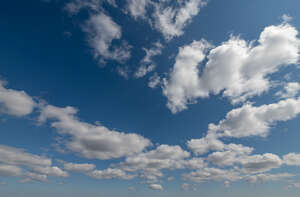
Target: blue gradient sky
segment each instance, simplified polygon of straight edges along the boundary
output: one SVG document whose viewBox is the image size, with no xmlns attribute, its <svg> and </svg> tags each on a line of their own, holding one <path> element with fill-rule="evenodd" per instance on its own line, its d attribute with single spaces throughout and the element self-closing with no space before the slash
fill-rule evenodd
<svg viewBox="0 0 300 197">
<path fill-rule="evenodd" d="M 47 1 L 31 0 L 25 1 L 11 0 L 2 2 L 0 8 L 0 23 L 1 27 L 0 36 L 1 47 L 0 70 L 1 81 L 7 81 L 6 88 L 25 92 L 37 103 L 45 103 L 62 108 L 68 106 L 76 107 L 80 111 L 75 115 L 83 122 L 93 124 L 97 121 L 108 129 L 128 133 L 135 133 L 151 141 L 154 146 L 145 148 L 144 153 L 164 144 L 171 146 L 179 145 L 183 150 L 190 152 L 191 157 L 197 157 L 187 146 L 187 142 L 192 139 L 199 139 L 205 136 L 210 123 L 216 124 L 225 117 L 228 112 L 244 104 L 232 105 L 229 99 L 220 94 L 212 95 L 208 98 L 196 98 L 196 103 L 188 105 L 187 109 L 174 114 L 166 105 L 168 98 L 162 94 L 162 87 L 152 88 L 148 87 L 149 78 L 156 72 L 161 78 L 169 79 L 180 47 L 191 44 L 195 40 L 205 39 L 216 47 L 229 39 L 231 35 L 239 36 L 246 41 L 257 40 L 266 26 L 282 24 L 282 15 L 286 14 L 293 18 L 290 24 L 300 31 L 300 16 L 299 12 L 300 2 L 296 0 L 256 0 L 240 1 L 230 0 L 224 1 L 210 0 L 186 26 L 183 35 L 175 37 L 168 41 L 159 31 L 142 19 L 136 19 L 122 11 L 126 6 L 126 0 L 117 1 L 117 8 L 105 2 L 102 8 L 122 30 L 122 39 L 131 45 L 131 57 L 124 62 L 107 59 L 105 65 L 93 57 L 93 50 L 87 40 L 87 33 L 82 30 L 82 25 L 94 13 L 85 9 L 71 17 L 64 8 L 69 1 L 59 0 Z M 261 197 L 297 197 L 300 193 L 300 189 L 291 185 L 300 182 L 300 168 L 292 165 L 284 165 L 264 173 L 290 173 L 296 176 L 286 180 L 251 183 L 244 180 L 233 181 L 228 188 L 224 186 L 224 180 L 196 183 L 182 179 L 181 174 L 192 172 L 190 169 L 163 170 L 164 174 L 157 183 L 163 186 L 163 191 L 153 191 L 141 176 L 130 180 L 121 180 L 117 178 L 106 180 L 93 178 L 82 173 L 70 172 L 68 177 L 50 177 L 47 182 L 32 181 L 20 184 L 21 176 L 0 176 L 0 196 L 7 197 L 39 196 L 94 197 L 164 197 L 168 196 L 177 197 L 183 196 L 192 197 L 250 197 L 254 196 Z M 103 170 L 124 161 L 124 157 L 103 160 L 98 158 L 88 158 L 69 150 L 64 153 L 57 151 L 54 146 L 61 133 L 51 126 L 51 122 L 39 123 L 38 118 L 42 109 L 38 107 L 31 114 L 19 117 L 3 112 L 0 117 L 0 145 L 22 149 L 31 154 L 52 158 L 52 165 L 65 169 L 59 159 L 66 162 L 95 164 L 97 170 Z M 227 144 L 233 143 L 255 148 L 253 155 L 269 153 L 277 155 L 281 158 L 288 153 L 300 152 L 299 116 L 292 119 L 276 123 L 270 130 L 268 137 L 227 138 L 222 141 Z M 142 48 L 150 48 L 155 41 L 160 41 L 163 47 L 161 54 L 154 57 L 152 61 L 157 65 L 154 71 L 141 78 L 135 78 L 132 73 L 137 70 L 144 55 Z M 268 77 L 274 81 L 284 83 L 290 81 L 299 82 L 300 72 L 296 65 L 283 68 Z M 256 106 L 274 103 L 283 100 L 274 95 L 284 87 L 276 85 L 263 94 L 255 96 L 244 102 L 252 102 Z M 126 79 L 118 74 L 118 68 L 126 68 L 130 76 Z M 192 187 L 196 186 L 197 190 L 184 191 L 180 186 L 186 182 Z M 167 181 L 167 177 L 174 177 L 174 181 Z M 128 187 L 135 187 L 136 191 L 129 191 Z M 119 40 L 111 45 L 120 46 Z M 288 73 L 290 77 L 288 81 L 284 78 Z M 5 105 L 0 99 L 0 105 Z"/>
</svg>

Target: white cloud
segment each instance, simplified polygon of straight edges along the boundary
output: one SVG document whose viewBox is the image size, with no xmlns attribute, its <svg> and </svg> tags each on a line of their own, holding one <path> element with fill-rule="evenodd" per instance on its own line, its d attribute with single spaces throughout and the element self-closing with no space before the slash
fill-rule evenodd
<svg viewBox="0 0 300 197">
<path fill-rule="evenodd" d="M 290 178 L 296 176 L 293 174 L 285 173 L 281 173 L 279 174 L 260 174 L 248 176 L 244 179 L 247 181 L 253 183 L 258 183 L 256 182 L 261 183 L 271 181 L 278 181 Z"/>
<path fill-rule="evenodd" d="M 300 166 L 300 154 L 296 153 L 290 153 L 288 154 L 283 156 L 283 160 L 286 165 L 295 166 Z"/>
<path fill-rule="evenodd" d="M 151 184 L 150 183 L 149 188 L 153 190 L 158 190 L 163 191 L 164 190 L 162 186 L 159 184 Z"/>
<path fill-rule="evenodd" d="M 125 171 L 134 172 L 141 172 L 141 177 L 145 179 L 149 182 L 156 182 L 158 178 L 163 176 L 161 170 L 166 169 L 171 170 L 173 169 L 184 168 L 185 165 L 187 165 L 184 160 L 190 156 L 190 153 L 181 149 L 182 148 L 178 146 L 160 145 L 156 149 L 130 156 L 125 159 L 125 161 L 120 164 L 120 168 L 124 169 Z"/>
<path fill-rule="evenodd" d="M 210 44 L 203 40 L 199 41 L 195 41 L 190 45 L 179 48 L 179 53 L 176 58 L 176 62 L 172 71 L 170 80 L 165 79 L 164 84 L 163 93 L 168 99 L 167 107 L 174 113 L 181 111 L 187 108 L 186 106 L 189 102 L 193 102 L 194 97 L 204 96 L 199 87 L 198 81 L 199 73 L 198 67 L 200 62 L 202 62 L 205 58 L 205 53 L 211 46 Z"/>
<path fill-rule="evenodd" d="M 20 182 L 42 181 L 43 182 L 47 181 L 47 176 L 63 177 L 67 177 L 68 173 L 55 166 L 52 166 L 52 162 L 51 159 L 44 157 L 25 152 L 23 149 L 19 149 L 11 147 L 0 145 L 0 176 L 14 176 L 23 178 Z"/>
<path fill-rule="evenodd" d="M 69 163 L 64 163 L 64 169 L 69 171 L 78 172 L 86 172 L 94 170 L 96 166 L 93 164 L 83 163 L 85 164 Z"/>
<path fill-rule="evenodd" d="M 22 175 L 22 169 L 16 166 L 12 165 L 0 164 L 0 176 L 18 176 Z"/>
<path fill-rule="evenodd" d="M 283 100 L 277 103 L 266 105 L 259 106 L 257 107 L 250 104 L 246 104 L 239 108 L 233 110 L 227 113 L 226 118 L 220 121 L 218 125 L 210 124 L 208 132 L 219 137 L 233 137 L 237 138 L 253 136 L 260 136 L 264 137 L 268 135 L 270 128 L 275 124 L 280 121 L 286 121 L 295 118 L 300 112 L 300 98 L 296 99 L 289 99 Z"/>
<path fill-rule="evenodd" d="M 231 144 L 226 147 L 226 151 L 220 152 L 215 152 L 210 154 L 207 159 L 209 161 L 216 165 L 221 166 L 231 166 L 235 164 L 235 163 L 239 163 L 243 160 L 248 158 L 248 155 L 252 153 L 253 149 L 253 148 L 243 146 L 241 145 Z"/>
<path fill-rule="evenodd" d="M 51 161 L 50 159 L 43 157 L 27 153 L 23 150 L 22 149 L 18 149 L 6 146 L 0 145 L 0 164 L 3 163 L 11 165 L 20 165 L 29 167 L 38 166 L 50 166 L 52 162 Z"/>
<path fill-rule="evenodd" d="M 25 174 L 25 178 L 19 181 L 22 183 L 32 182 L 33 181 L 44 182 L 48 181 L 48 179 L 47 175 L 34 173 L 30 172 L 28 172 Z"/>
<path fill-rule="evenodd" d="M 58 167 L 54 166 L 50 166 L 44 167 L 37 166 L 33 168 L 34 171 L 39 173 L 51 176 L 60 177 L 68 177 L 69 175 L 69 174 Z"/>
<path fill-rule="evenodd" d="M 65 5 L 64 9 L 71 15 L 74 15 L 79 13 L 82 9 L 86 8 L 90 9 L 94 11 L 98 11 L 100 9 L 101 5 L 101 0 L 73 0 L 71 1 Z"/>
<path fill-rule="evenodd" d="M 146 16 L 147 10 L 146 11 L 148 5 L 151 4 L 151 0 L 127 0 L 127 6 L 125 10 L 125 12 L 130 14 L 130 15 L 136 19 L 139 18 L 144 18 L 145 20 Z"/>
<path fill-rule="evenodd" d="M 300 91 L 300 84 L 296 82 L 290 82 L 289 84 L 288 82 L 284 88 L 284 90 L 282 90 L 276 93 L 275 95 L 281 98 L 293 98 L 297 96 L 297 95 Z"/>
<path fill-rule="evenodd" d="M 0 81 L 0 113 L 3 113 L 16 116 L 23 116 L 31 114 L 36 104 L 30 96 L 23 91 L 21 91 L 10 89 L 5 88 L 5 83 L 4 81 Z"/>
<path fill-rule="evenodd" d="M 107 59 L 115 60 L 121 62 L 122 62 L 130 58 L 130 46 L 126 42 L 122 42 L 122 45 L 119 47 L 112 47 L 112 41 L 121 39 L 122 34 L 121 27 L 113 21 L 111 17 L 100 11 L 99 13 L 92 15 L 83 27 L 83 31 L 87 33 L 89 43 L 92 48 L 94 53 L 94 57 L 100 59 L 100 61 L 104 61 Z"/>
<path fill-rule="evenodd" d="M 199 12 L 201 8 L 207 4 L 205 0 L 191 0 L 181 1 L 175 2 L 176 6 L 173 1 L 165 0 L 161 1 L 143 0 L 127 0 L 127 7 L 124 11 L 129 14 L 136 19 L 140 18 L 145 20 L 149 22 L 152 27 L 153 27 L 163 34 L 165 38 L 169 40 L 175 37 L 180 36 L 184 33 L 183 30 Z M 147 14 L 148 10 L 154 11 L 148 17 Z"/>
<path fill-rule="evenodd" d="M 164 94 L 168 99 L 168 106 L 174 114 L 175 113 L 186 109 L 188 104 L 195 103 L 198 98 L 205 98 L 212 94 L 216 95 L 222 93 L 222 96 L 227 97 L 234 103 L 245 101 L 247 99 L 265 92 L 271 87 L 272 81 L 270 81 L 269 75 L 278 71 L 281 67 L 292 64 L 298 63 L 299 56 L 300 42 L 297 36 L 298 32 L 296 28 L 287 23 L 284 23 L 279 25 L 266 27 L 259 37 L 256 46 L 254 41 L 248 42 L 238 37 L 232 37 L 226 42 L 225 42 L 209 51 L 207 60 L 200 74 L 199 64 L 202 63 L 206 56 L 205 51 L 210 45 L 203 41 L 195 41 L 190 45 L 180 48 L 175 64 L 169 79 L 165 79 Z"/>
<path fill-rule="evenodd" d="M 186 180 L 187 180 L 195 182 L 200 182 L 219 181 L 236 181 L 240 179 L 241 179 L 240 175 L 238 172 L 231 170 L 226 170 L 215 168 L 206 168 L 186 174 L 183 174 L 183 178 Z"/>
<path fill-rule="evenodd" d="M 151 88 L 154 88 L 158 86 L 161 82 L 161 78 L 159 77 L 157 73 L 153 73 L 155 74 L 153 75 L 149 78 L 148 86 Z"/>
<path fill-rule="evenodd" d="M 144 77 L 147 74 L 155 69 L 156 65 L 153 61 L 152 58 L 162 53 L 162 49 L 163 47 L 161 43 L 160 42 L 156 42 L 155 44 L 154 42 L 154 47 L 153 47 L 149 49 L 143 48 L 143 49 L 146 53 L 145 57 L 141 60 L 141 65 L 135 73 L 135 77 L 138 78 Z"/>
<path fill-rule="evenodd" d="M 154 22 L 154 27 L 162 33 L 167 40 L 171 39 L 174 37 L 180 36 L 184 33 L 183 30 L 191 21 L 193 17 L 194 17 L 199 14 L 200 8 L 201 8 L 206 5 L 206 1 L 204 0 L 189 0 L 185 1 L 181 1 L 179 2 L 179 6 L 176 8 L 170 6 L 169 1 L 160 1 L 160 3 L 158 3 L 154 4 L 154 6 L 155 10 L 153 14 Z M 164 6 L 164 2 L 167 2 L 168 6 Z"/>
<path fill-rule="evenodd" d="M 139 67 L 137 71 L 135 73 L 135 77 L 138 78 L 144 77 L 144 76 L 155 69 L 155 65 L 154 64 L 147 66 L 148 65 L 143 65 Z"/>
<path fill-rule="evenodd" d="M 268 171 L 274 168 L 279 168 L 283 163 L 281 159 L 276 155 L 269 153 L 265 153 L 267 154 L 259 155 L 254 155 L 246 157 L 239 161 L 240 164 L 241 162 L 242 167 L 242 171 L 246 173 L 260 173 Z"/>
<path fill-rule="evenodd" d="M 181 184 L 181 189 L 185 191 L 191 190 L 190 189 L 191 185 L 186 183 L 182 183 L 184 184 Z"/>
<path fill-rule="evenodd" d="M 109 159 L 118 158 L 131 155 L 143 151 L 146 147 L 151 145 L 151 142 L 147 139 L 137 134 L 131 133 L 124 133 L 112 130 L 110 130 L 104 126 L 100 126 L 80 121 L 76 116 L 77 110 L 72 107 L 61 108 L 49 105 L 47 105 L 41 109 L 40 121 L 43 122 L 49 119 L 54 121 L 51 125 L 58 130 L 59 133 L 63 135 L 68 135 L 72 137 L 71 141 L 68 141 L 66 145 L 68 149 L 77 153 L 87 158 L 104 159 Z"/>
<path fill-rule="evenodd" d="M 115 169 L 109 168 L 105 170 L 96 170 L 89 173 L 88 174 L 89 176 L 94 178 L 97 179 L 114 179 L 116 178 L 125 180 L 129 180 L 134 178 L 135 176 L 136 175 L 132 175 L 128 174 L 122 170 L 120 169 Z"/>
<path fill-rule="evenodd" d="M 293 19 L 294 18 L 286 14 L 283 14 L 282 17 L 283 22 L 289 23 L 289 21 L 290 23 Z"/>
</svg>

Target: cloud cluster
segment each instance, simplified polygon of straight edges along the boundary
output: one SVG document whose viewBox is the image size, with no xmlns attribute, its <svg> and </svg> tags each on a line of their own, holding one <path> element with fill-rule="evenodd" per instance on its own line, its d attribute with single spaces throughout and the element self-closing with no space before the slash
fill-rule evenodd
<svg viewBox="0 0 300 197">
<path fill-rule="evenodd" d="M 66 142 L 66 147 L 70 150 L 80 154 L 82 156 L 92 159 L 92 158 L 99 159 L 109 159 L 118 158 L 131 155 L 143 151 L 147 147 L 151 145 L 150 141 L 142 136 L 132 133 L 126 133 L 110 130 L 103 126 L 94 125 L 89 123 L 80 121 L 76 116 L 77 110 L 72 107 L 59 108 L 51 105 L 46 106 L 42 107 L 41 112 L 39 119 L 40 122 L 44 122 L 48 120 L 53 120 L 51 126 L 57 129 L 60 134 L 69 136 L 71 137 L 70 141 Z"/>
<path fill-rule="evenodd" d="M 44 157 L 28 153 L 23 150 L 7 146 L 0 145 L 0 176 L 11 176 L 18 177 L 22 178 L 21 182 L 40 181 L 44 182 L 48 180 L 48 176 L 61 177 L 66 177 L 70 175 L 58 167 L 52 165 L 51 159 Z"/>
<path fill-rule="evenodd" d="M 191 44 L 180 48 L 176 60 L 174 67 L 170 75 L 170 79 L 165 79 L 165 83 L 163 89 L 163 93 L 168 99 L 167 105 L 173 113 L 175 113 L 186 109 L 188 104 L 195 103 L 198 98 L 208 98 L 211 94 L 216 95 L 220 94 L 228 98 L 234 103 L 242 102 L 254 96 L 259 95 L 269 90 L 272 85 L 272 81 L 270 81 L 269 75 L 278 71 L 281 67 L 298 63 L 299 58 L 300 42 L 297 29 L 286 22 L 276 26 L 269 26 L 264 29 L 257 41 L 248 42 L 238 37 L 231 36 L 229 40 L 216 47 L 212 47 L 208 52 L 208 49 L 212 46 L 205 41 L 195 41 Z M 200 72 L 200 63 L 204 64 Z"/>
<path fill-rule="evenodd" d="M 300 112 L 300 98 L 296 99 L 288 99 L 280 101 L 272 104 L 259 106 L 257 107 L 250 104 L 246 104 L 239 108 L 234 109 L 227 113 L 226 118 L 222 120 L 216 125 L 212 123 L 209 126 L 206 136 L 200 139 L 193 139 L 188 142 L 188 147 L 196 154 L 204 154 L 212 150 L 223 150 L 226 148 L 222 141 L 219 140 L 219 138 L 229 137 L 232 138 L 238 138 L 255 136 L 259 136 L 266 137 L 269 133 L 271 126 L 274 126 L 277 122 L 290 120 L 296 117 Z"/>
</svg>

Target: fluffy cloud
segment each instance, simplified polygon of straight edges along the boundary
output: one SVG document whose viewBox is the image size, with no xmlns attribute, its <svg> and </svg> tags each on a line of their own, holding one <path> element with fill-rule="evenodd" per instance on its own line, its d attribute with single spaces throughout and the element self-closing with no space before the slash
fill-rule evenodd
<svg viewBox="0 0 300 197">
<path fill-rule="evenodd" d="M 283 156 L 283 160 L 286 165 L 296 166 L 300 166 L 300 154 L 296 153 L 290 153 L 288 154 Z"/>
<path fill-rule="evenodd" d="M 243 172 L 248 173 L 259 173 L 268 171 L 274 168 L 279 168 L 282 164 L 283 163 L 281 159 L 276 155 L 269 153 L 265 153 L 267 154 L 259 155 L 255 155 L 249 156 L 239 161 L 241 164 L 243 168 L 242 169 Z"/>
<path fill-rule="evenodd" d="M 275 125 L 279 121 L 286 121 L 295 118 L 300 112 L 300 98 L 296 99 L 289 99 L 283 100 L 277 103 L 266 105 L 259 106 L 257 107 L 250 104 L 246 104 L 239 108 L 233 110 L 227 113 L 226 118 L 220 121 L 217 125 L 213 124 L 210 124 L 207 134 L 204 138 L 198 139 L 194 139 L 190 140 L 187 144 L 190 149 L 196 154 L 204 154 L 212 150 L 223 150 L 225 146 L 222 141 L 219 140 L 219 138 L 224 137 L 239 138 L 253 136 L 260 136 L 264 137 L 268 135 L 270 128 Z"/>
<path fill-rule="evenodd" d="M 130 46 L 124 41 L 120 47 L 112 47 L 112 41 L 121 39 L 122 34 L 121 27 L 112 20 L 112 18 L 102 12 L 90 16 L 92 17 L 88 20 L 83 27 L 83 31 L 87 33 L 88 39 L 90 45 L 94 50 L 94 54 L 95 58 L 100 58 L 100 61 L 104 61 L 105 59 L 109 59 L 116 60 L 121 62 L 130 58 Z"/>
<path fill-rule="evenodd" d="M 0 176 L 14 176 L 23 178 L 20 182 L 42 181 L 43 182 L 47 181 L 47 176 L 64 177 L 69 176 L 68 173 L 55 166 L 52 166 L 52 162 L 51 159 L 44 157 L 28 153 L 21 149 L 0 145 Z"/>
<path fill-rule="evenodd" d="M 275 95 L 281 98 L 291 98 L 296 97 L 300 90 L 300 84 L 296 82 L 290 82 L 289 84 L 288 82 L 284 88 L 284 90 L 282 90 L 276 93 Z"/>
<path fill-rule="evenodd" d="M 93 164 L 82 164 L 68 163 L 64 163 L 64 169 L 69 171 L 78 172 L 86 172 L 94 170 L 96 166 Z"/>
<path fill-rule="evenodd" d="M 22 173 L 22 169 L 16 166 L 10 165 L 0 164 L 0 176 L 20 176 Z"/>
<path fill-rule="evenodd" d="M 173 113 L 186 109 L 188 104 L 196 102 L 197 98 L 205 98 L 212 94 L 216 95 L 222 93 L 222 96 L 229 98 L 234 103 L 241 102 L 256 95 L 259 95 L 267 91 L 272 85 L 269 75 L 278 71 L 281 67 L 292 64 L 298 63 L 299 56 L 300 42 L 297 29 L 289 24 L 285 22 L 279 25 L 266 27 L 260 36 L 257 42 L 247 42 L 238 37 L 233 36 L 227 41 L 209 51 L 205 65 L 200 74 L 199 64 L 202 63 L 206 56 L 205 51 L 209 45 L 202 41 L 195 41 L 191 44 L 180 48 L 174 67 L 169 80 L 165 79 L 164 94 L 168 99 L 168 106 Z"/>
<path fill-rule="evenodd" d="M 36 104 L 30 96 L 23 91 L 14 90 L 12 89 L 8 89 L 5 87 L 5 83 L 4 81 L 0 81 L 0 113 L 3 113 L 15 116 L 23 116 L 31 114 Z"/>
<path fill-rule="evenodd" d="M 191 0 L 181 1 L 175 2 L 176 5 L 172 4 L 175 3 L 168 0 L 166 1 L 139 0 L 127 0 L 127 4 L 126 13 L 128 13 L 136 19 L 141 18 L 148 21 L 152 26 L 163 34 L 165 38 L 169 40 L 174 37 L 182 35 L 184 33 L 183 30 L 199 12 L 202 7 L 206 5 L 206 0 Z M 147 17 L 147 9 L 149 8 L 153 11 L 150 17 Z"/>
<path fill-rule="evenodd" d="M 170 80 L 165 79 L 164 84 L 163 93 L 168 99 L 167 107 L 174 113 L 183 110 L 187 108 L 186 105 L 194 100 L 191 100 L 196 97 L 203 96 L 207 96 L 207 93 L 203 93 L 199 87 L 198 79 L 199 75 L 198 64 L 205 59 L 205 52 L 212 46 L 207 42 L 203 40 L 199 41 L 195 41 L 190 45 L 183 47 L 179 48 L 179 52 L 176 58 L 176 62 L 172 71 Z"/>
<path fill-rule="evenodd" d="M 149 188 L 153 190 L 158 190 L 163 191 L 163 187 L 159 184 L 151 184 L 150 183 Z"/>
<path fill-rule="evenodd" d="M 215 168 L 206 168 L 186 174 L 183 174 L 183 178 L 186 180 L 187 180 L 195 182 L 199 182 L 218 181 L 225 181 L 223 180 L 232 181 L 236 181 L 240 179 L 241 179 L 240 175 L 238 172 L 231 170 L 226 170 Z"/>
<path fill-rule="evenodd" d="M 257 183 L 272 181 L 278 181 L 289 178 L 294 177 L 295 175 L 287 173 L 282 173 L 280 174 L 260 174 L 249 176 L 246 177 L 245 180 L 252 183 L 256 183 L 259 182 Z"/>
<path fill-rule="evenodd" d="M 28 153 L 21 149 L 18 149 L 11 147 L 0 145 L 0 163 L 5 163 L 11 165 L 21 165 L 29 167 L 36 166 L 50 166 L 52 162 L 51 161 L 50 159 L 43 157 L 42 157 Z"/>
<path fill-rule="evenodd" d="M 144 18 L 145 20 L 147 11 L 146 9 L 149 4 L 151 4 L 151 0 L 127 0 L 127 6 L 125 10 L 127 14 L 128 13 L 133 17 L 136 19 L 139 18 Z"/>
<path fill-rule="evenodd" d="M 129 180 L 135 177 L 134 175 L 127 174 L 127 173 L 120 169 L 115 169 L 109 168 L 105 170 L 96 170 L 89 173 L 87 174 L 91 177 L 98 179 L 112 179 L 116 178 L 125 180 Z"/>
<path fill-rule="evenodd" d="M 184 33 L 183 30 L 191 21 L 194 16 L 198 15 L 199 12 L 202 7 L 206 5 L 206 1 L 204 0 L 188 0 L 186 1 L 179 1 L 179 6 L 176 8 L 170 6 L 166 6 L 162 5 L 163 3 L 158 4 L 154 4 L 155 10 L 153 14 L 155 28 L 161 32 L 164 36 L 167 39 L 171 39 L 174 37 L 182 35 Z M 168 2 L 169 4 L 169 1 L 159 1 L 162 2 Z"/>
<path fill-rule="evenodd" d="M 51 176 L 60 177 L 68 177 L 69 175 L 69 174 L 58 167 L 54 166 L 50 166 L 44 167 L 37 166 L 33 168 L 34 171 L 39 173 Z"/>
<path fill-rule="evenodd" d="M 158 178 L 163 176 L 161 170 L 166 169 L 170 170 L 174 169 L 183 168 L 187 165 L 185 159 L 189 157 L 190 153 L 181 149 L 181 147 L 177 146 L 160 145 L 156 149 L 146 152 L 131 156 L 127 157 L 124 162 L 120 163 L 120 167 L 126 171 L 133 172 L 141 172 L 141 177 L 145 179 L 149 182 L 156 182 Z"/>
<path fill-rule="evenodd" d="M 153 57 L 158 55 L 162 53 L 162 49 L 163 47 L 161 43 L 160 42 L 156 42 L 155 44 L 154 42 L 154 47 L 153 47 L 149 49 L 143 48 L 143 49 L 146 53 L 145 57 L 141 60 L 141 65 L 135 73 L 135 77 L 138 78 L 144 77 L 145 75 L 154 70 L 156 66 L 152 59 Z"/>
<path fill-rule="evenodd" d="M 77 111 L 74 107 L 59 108 L 51 105 L 47 105 L 41 109 L 41 114 L 39 119 L 42 123 L 49 119 L 54 121 L 51 125 L 58 130 L 59 133 L 63 135 L 68 135 L 72 137 L 71 141 L 68 141 L 66 145 L 68 149 L 80 154 L 86 158 L 107 159 L 118 158 L 131 155 L 134 153 L 138 153 L 144 150 L 146 147 L 151 145 L 151 142 L 147 139 L 137 134 L 131 133 L 124 133 L 112 130 L 110 130 L 103 126 L 99 126 L 80 121 L 76 116 Z"/>
<path fill-rule="evenodd" d="M 251 154 L 253 150 L 253 148 L 243 146 L 241 145 L 231 144 L 226 147 L 227 150 L 222 152 L 215 152 L 209 155 L 207 159 L 209 161 L 216 165 L 221 166 L 231 166 L 235 164 L 236 163 L 240 163 L 243 159 L 247 159 L 249 154 Z"/>
</svg>

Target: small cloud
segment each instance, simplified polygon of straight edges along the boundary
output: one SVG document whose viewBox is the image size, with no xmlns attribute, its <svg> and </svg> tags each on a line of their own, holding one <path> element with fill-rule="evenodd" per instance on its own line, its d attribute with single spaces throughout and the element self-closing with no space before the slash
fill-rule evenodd
<svg viewBox="0 0 300 197">
<path fill-rule="evenodd" d="M 128 187 L 129 192 L 130 191 L 134 191 L 135 193 L 136 189 L 135 187 Z"/>
<path fill-rule="evenodd" d="M 158 190 L 163 191 L 164 190 L 162 186 L 159 184 L 151 184 L 150 183 L 149 188 L 153 190 Z"/>
<path fill-rule="evenodd" d="M 282 18 L 283 22 L 288 23 L 293 20 L 293 17 L 290 16 L 286 14 L 283 14 L 281 18 Z"/>
</svg>

